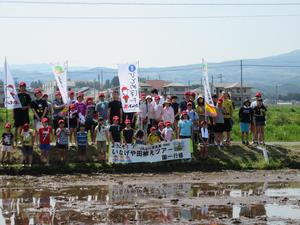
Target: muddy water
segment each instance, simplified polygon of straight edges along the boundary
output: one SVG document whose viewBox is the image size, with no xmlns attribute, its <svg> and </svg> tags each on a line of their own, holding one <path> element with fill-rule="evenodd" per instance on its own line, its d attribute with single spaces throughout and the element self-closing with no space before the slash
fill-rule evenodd
<svg viewBox="0 0 300 225">
<path fill-rule="evenodd" d="M 162 178 L 160 183 L 136 183 L 125 184 L 121 182 L 96 185 L 87 185 L 83 182 L 79 185 L 64 184 L 63 180 L 52 183 L 42 185 L 33 179 L 22 179 L 15 178 L 6 181 L 2 180 L 0 187 L 0 225 L 20 224 L 24 225 L 31 224 L 132 224 L 140 225 L 145 224 L 248 224 L 300 224 L 300 182 L 277 182 L 242 183 L 238 182 L 224 183 L 217 182 L 209 183 L 186 182 L 182 183 L 164 183 Z M 76 176 L 71 178 L 76 180 Z"/>
</svg>

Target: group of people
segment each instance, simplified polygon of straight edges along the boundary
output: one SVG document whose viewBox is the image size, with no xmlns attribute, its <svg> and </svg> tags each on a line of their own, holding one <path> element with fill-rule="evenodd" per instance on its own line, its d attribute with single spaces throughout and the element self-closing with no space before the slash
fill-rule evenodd
<svg viewBox="0 0 300 225">
<path fill-rule="evenodd" d="M 169 96 L 165 99 L 159 95 L 157 90 L 153 89 L 150 96 L 141 92 L 140 99 L 140 111 L 135 113 L 127 113 L 123 111 L 118 91 L 113 91 L 111 101 L 106 100 L 111 96 L 105 96 L 104 92 L 100 92 L 97 100 L 80 92 L 76 94 L 70 89 L 68 103 L 63 102 L 60 91 L 55 92 L 55 98 L 51 103 L 48 99 L 48 95 L 39 89 L 34 89 L 34 99 L 26 92 L 26 82 L 20 82 L 18 96 L 23 107 L 14 109 L 13 114 L 15 130 L 13 134 L 10 122 L 5 125 L 5 131 L 2 135 L 2 153 L 1 162 L 10 161 L 10 153 L 15 145 L 20 145 L 22 148 L 24 164 L 32 165 L 32 154 L 34 145 L 38 145 L 41 151 L 41 161 L 49 166 L 49 154 L 51 149 L 50 145 L 54 140 L 59 154 L 59 161 L 65 162 L 69 147 L 74 146 L 78 151 L 78 157 L 80 161 L 85 161 L 87 148 L 89 144 L 96 146 L 99 154 L 99 162 L 107 162 L 107 147 L 109 143 L 119 142 L 125 144 L 154 144 L 158 142 L 189 138 L 200 147 L 201 157 L 206 158 L 208 153 L 207 146 L 212 143 L 221 149 L 223 144 L 230 145 L 233 120 L 234 106 L 227 91 L 218 96 L 213 94 L 212 98 L 217 112 L 216 116 L 208 115 L 205 109 L 205 100 L 202 95 L 198 95 L 194 92 L 185 91 L 183 101 L 177 102 L 177 96 Z M 247 98 L 239 111 L 240 126 L 243 144 L 249 144 L 249 133 L 251 128 L 254 144 L 264 143 L 264 131 L 266 108 L 262 101 L 261 93 L 256 93 L 256 99 L 253 103 Z M 30 123 L 29 113 L 31 109 L 33 114 L 33 123 Z"/>
</svg>

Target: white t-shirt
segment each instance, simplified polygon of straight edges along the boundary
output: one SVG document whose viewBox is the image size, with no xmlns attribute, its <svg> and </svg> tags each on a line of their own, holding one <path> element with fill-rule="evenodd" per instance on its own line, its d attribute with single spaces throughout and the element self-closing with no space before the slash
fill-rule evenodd
<svg viewBox="0 0 300 225">
<path fill-rule="evenodd" d="M 173 129 L 171 127 L 167 128 L 169 127 L 165 127 L 162 132 L 162 134 L 163 134 L 166 141 L 172 141 L 173 137 Z"/>
<path fill-rule="evenodd" d="M 207 128 L 201 128 L 201 134 L 202 138 L 207 138 L 208 140 L 209 136 L 209 133 Z"/>
<path fill-rule="evenodd" d="M 107 141 L 106 136 L 106 132 L 108 131 L 108 127 L 103 125 L 100 130 L 100 132 L 97 125 L 95 129 L 96 131 L 96 141 Z"/>
</svg>

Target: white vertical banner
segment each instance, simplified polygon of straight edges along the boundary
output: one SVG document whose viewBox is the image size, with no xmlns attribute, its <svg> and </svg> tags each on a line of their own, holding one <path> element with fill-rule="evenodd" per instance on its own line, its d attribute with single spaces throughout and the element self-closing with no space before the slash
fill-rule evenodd
<svg viewBox="0 0 300 225">
<path fill-rule="evenodd" d="M 4 96 L 5 94 L 4 106 L 8 109 L 22 108 L 17 92 L 15 83 L 9 68 L 6 58 L 5 57 L 4 68 Z"/>
<path fill-rule="evenodd" d="M 216 109 L 213 103 L 210 89 L 209 85 L 208 74 L 208 68 L 207 61 L 206 63 L 204 59 L 202 60 L 202 64 L 203 78 L 202 76 L 203 81 L 204 91 L 205 107 L 205 111 L 207 116 L 211 116 L 216 117 L 217 115 Z"/>
<path fill-rule="evenodd" d="M 125 113 L 134 112 L 139 112 L 139 89 L 138 74 L 137 67 L 138 69 L 137 63 L 130 64 L 126 63 L 128 64 L 119 64 L 118 67 L 118 74 L 120 85 L 120 94 L 123 110 Z"/>
<path fill-rule="evenodd" d="M 57 85 L 61 94 L 63 102 L 66 104 L 68 103 L 68 97 L 67 78 L 67 74 L 68 64 L 66 60 L 65 62 L 57 63 L 51 63 L 52 71 L 55 77 Z"/>
</svg>

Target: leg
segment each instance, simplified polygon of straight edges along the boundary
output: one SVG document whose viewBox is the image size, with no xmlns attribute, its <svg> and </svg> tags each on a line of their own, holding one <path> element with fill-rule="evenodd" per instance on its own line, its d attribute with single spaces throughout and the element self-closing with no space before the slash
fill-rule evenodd
<svg viewBox="0 0 300 225">
<path fill-rule="evenodd" d="M 10 161 L 11 157 L 11 152 L 7 152 L 6 155 L 7 153 L 7 163 L 8 163 L 12 162 Z"/>
<path fill-rule="evenodd" d="M 261 141 L 264 145 L 265 141 L 264 138 L 265 140 L 264 135 L 264 126 L 261 126 Z"/>
</svg>

